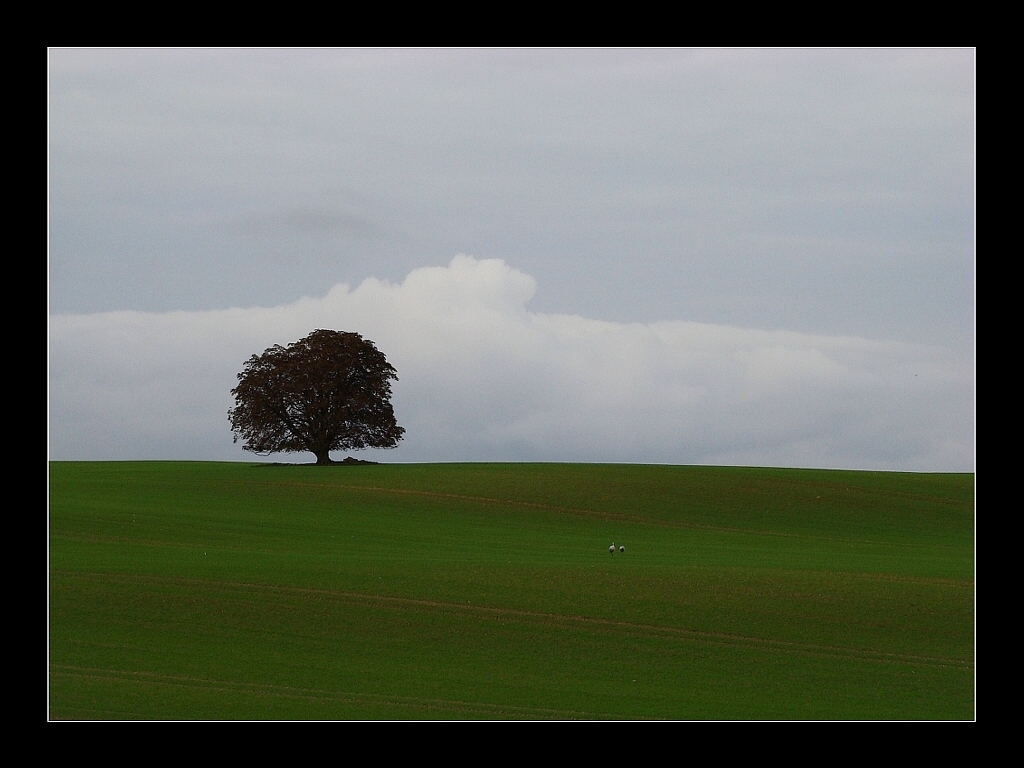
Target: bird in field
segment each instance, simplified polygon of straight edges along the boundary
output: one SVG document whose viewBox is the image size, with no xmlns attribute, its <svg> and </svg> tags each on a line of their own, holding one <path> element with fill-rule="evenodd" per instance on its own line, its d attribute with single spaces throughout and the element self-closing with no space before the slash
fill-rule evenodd
<svg viewBox="0 0 1024 768">
<path fill-rule="evenodd" d="M 609 548 L 609 552 L 613 554 L 614 554 L 615 550 L 615 546 L 614 541 Z"/>
</svg>

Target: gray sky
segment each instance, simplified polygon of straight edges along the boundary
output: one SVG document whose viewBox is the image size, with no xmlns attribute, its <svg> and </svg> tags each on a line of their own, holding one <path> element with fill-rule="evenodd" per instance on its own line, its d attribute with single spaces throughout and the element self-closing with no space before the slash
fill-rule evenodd
<svg viewBox="0 0 1024 768">
<path fill-rule="evenodd" d="M 605 460 L 971 470 L 974 466 L 974 298 L 975 52 L 971 50 L 255 50 L 53 50 L 49 51 L 51 402 L 51 458 L 251 458 L 232 443 L 226 417 L 234 376 L 247 356 L 325 326 L 358 332 L 374 340 L 399 370 L 395 409 L 409 436 L 386 460 Z"/>
</svg>

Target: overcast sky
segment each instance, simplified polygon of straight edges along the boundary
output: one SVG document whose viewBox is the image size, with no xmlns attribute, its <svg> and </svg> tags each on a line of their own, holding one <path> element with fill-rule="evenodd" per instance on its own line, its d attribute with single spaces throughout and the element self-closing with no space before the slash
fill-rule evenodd
<svg viewBox="0 0 1024 768">
<path fill-rule="evenodd" d="M 358 332 L 374 341 L 399 371 L 394 407 L 408 438 L 397 450 L 363 454 L 388 461 L 473 460 L 618 461 L 970 471 L 974 469 L 975 199 L 975 52 L 971 50 L 49 50 L 49 183 L 50 453 L 52 459 L 174 458 L 252 460 L 233 443 L 226 415 L 236 375 L 247 356 L 326 327 Z"/>
</svg>

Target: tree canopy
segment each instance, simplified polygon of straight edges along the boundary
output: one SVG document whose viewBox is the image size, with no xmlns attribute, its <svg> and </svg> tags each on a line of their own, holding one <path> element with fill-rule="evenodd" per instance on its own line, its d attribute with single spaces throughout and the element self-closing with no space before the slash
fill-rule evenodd
<svg viewBox="0 0 1024 768">
<path fill-rule="evenodd" d="M 330 451 L 396 447 L 406 430 L 397 425 L 391 401 L 391 381 L 398 381 L 396 371 L 372 342 L 355 333 L 319 329 L 304 338 L 285 347 L 276 344 L 260 355 L 252 355 L 238 375 L 239 384 L 231 391 L 237 405 L 227 412 L 236 443 L 243 440 L 243 449 L 259 454 L 308 451 L 314 454 L 318 465 L 331 464 Z"/>
</svg>

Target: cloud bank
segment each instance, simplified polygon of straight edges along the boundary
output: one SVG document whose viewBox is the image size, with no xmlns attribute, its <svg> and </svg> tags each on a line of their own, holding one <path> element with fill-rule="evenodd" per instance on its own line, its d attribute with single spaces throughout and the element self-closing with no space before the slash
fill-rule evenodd
<svg viewBox="0 0 1024 768">
<path fill-rule="evenodd" d="M 445 267 L 416 268 L 399 285 L 371 278 L 354 289 L 338 283 L 323 298 L 308 298 L 280 307 L 161 313 L 123 312 L 55 316 L 50 318 L 50 457 L 55 460 L 174 459 L 251 460 L 232 440 L 226 416 L 237 374 L 248 357 L 274 344 L 286 345 L 319 328 L 354 331 L 374 341 L 400 373 L 392 402 L 407 439 L 394 451 L 365 451 L 362 456 L 390 461 L 587 461 L 730 464 L 936 471 L 974 471 L 974 362 L 941 348 L 894 342 L 685 322 L 625 323 L 527 311 L 537 282 L 499 260 L 458 255 Z M 308 461 L 312 455 L 274 455 L 275 460 Z"/>
</svg>

